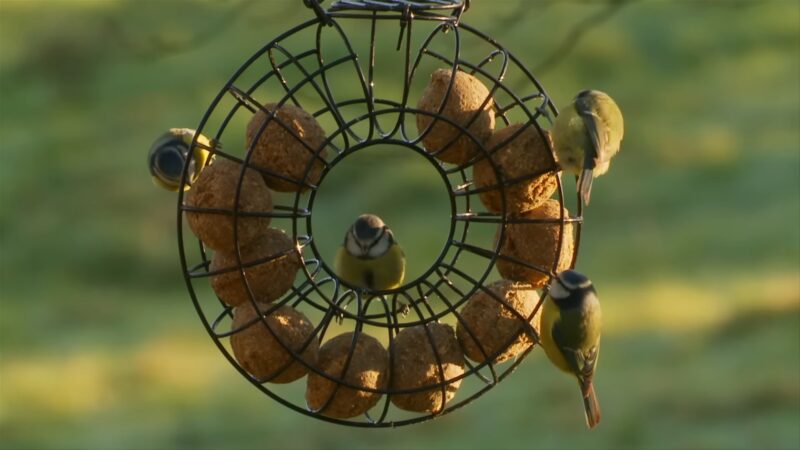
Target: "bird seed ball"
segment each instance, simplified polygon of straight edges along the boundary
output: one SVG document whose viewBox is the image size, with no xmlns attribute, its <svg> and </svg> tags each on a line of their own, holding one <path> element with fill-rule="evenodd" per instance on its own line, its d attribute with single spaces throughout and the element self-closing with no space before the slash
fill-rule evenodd
<svg viewBox="0 0 800 450">
<path fill-rule="evenodd" d="M 294 183 L 262 172 L 266 184 L 275 191 L 292 192 L 306 190 L 300 183 L 304 181 L 313 185 L 319 181 L 323 163 L 320 158 L 325 158 L 327 150 L 323 148 L 319 153 L 319 158 L 313 155 L 322 146 L 326 139 L 325 132 L 313 116 L 296 106 L 286 104 L 281 106 L 260 134 L 256 136 L 264 123 L 269 117 L 265 111 L 259 110 L 251 119 L 247 127 L 246 135 L 248 148 L 253 144 L 253 140 L 257 138 L 251 158 L 252 165 L 277 173 L 299 183 Z M 268 104 L 264 107 L 271 112 L 275 111 L 277 104 Z M 306 168 L 311 161 L 311 167 L 306 178 Z"/>
<path fill-rule="evenodd" d="M 493 362 L 500 363 L 515 357 L 520 354 L 533 344 L 533 340 L 529 333 L 529 329 L 513 311 L 517 311 L 522 317 L 529 317 L 537 304 L 539 297 L 537 291 L 527 284 L 501 280 L 488 285 L 488 289 L 514 309 L 513 310 L 504 305 L 483 290 L 476 292 L 461 311 L 462 320 L 458 321 L 457 336 L 467 357 L 480 364 L 493 354 L 500 352 Z M 530 322 L 538 332 L 538 317 L 533 317 Z M 504 348 L 513 337 L 517 339 Z M 468 329 L 474 334 L 475 339 L 469 334 Z M 480 344 L 476 343 L 475 338 Z"/>
<path fill-rule="evenodd" d="M 309 371 L 302 362 L 294 359 L 292 354 L 287 348 L 299 353 L 303 361 L 311 365 L 316 364 L 320 342 L 315 336 L 302 353 L 299 352 L 314 332 L 314 326 L 304 314 L 286 305 L 280 307 L 266 317 L 267 327 L 262 320 L 258 320 L 256 311 L 251 303 L 244 303 L 234 309 L 232 329 L 238 329 L 252 322 L 249 326 L 232 335 L 230 340 L 235 358 L 246 371 L 259 380 L 275 383 L 289 383 L 302 377 Z M 269 309 L 269 305 L 259 304 L 261 314 Z"/>
<path fill-rule="evenodd" d="M 335 379 L 340 379 L 355 386 L 381 390 L 385 389 L 388 377 L 389 360 L 388 353 L 377 339 L 360 332 L 347 371 L 343 376 L 343 371 L 353 340 L 353 331 L 335 337 L 324 344 L 320 349 L 317 368 Z M 349 418 L 365 413 L 378 402 L 382 394 L 346 387 L 315 373 L 310 373 L 307 382 L 306 398 L 309 408 L 316 411 L 324 407 L 320 412 L 323 415 L 335 418 Z"/>
<path fill-rule="evenodd" d="M 441 115 L 466 128 L 482 143 L 489 139 L 495 126 L 495 114 L 493 108 L 493 100 L 489 91 L 483 83 L 472 75 L 458 71 Z M 437 120 L 422 141 L 429 154 L 443 149 L 457 137 L 459 137 L 441 153 L 436 153 L 436 157 L 442 161 L 460 165 L 465 163 L 477 154 L 480 146 L 460 129 L 445 121 Z M 451 69 L 438 69 L 431 75 L 431 80 L 418 103 L 419 109 L 436 115 L 450 84 L 451 76 Z M 416 114 L 417 130 L 421 133 L 435 120 L 434 116 L 423 114 Z"/>
<path fill-rule="evenodd" d="M 464 373 L 465 362 L 463 353 L 456 339 L 454 329 L 449 325 L 437 323 L 428 323 L 427 327 L 432 339 L 433 347 L 423 324 L 403 329 L 398 333 L 392 344 L 393 353 L 392 370 L 392 390 L 420 388 L 426 386 L 435 386 L 431 389 L 414 393 L 393 395 L 391 400 L 398 408 L 410 411 L 439 413 L 443 408 L 443 404 L 452 399 L 460 386 L 462 380 L 453 381 L 445 386 L 445 399 L 442 398 L 442 389 L 438 384 L 457 377 Z M 437 354 L 441 363 L 437 362 Z"/>
<path fill-rule="evenodd" d="M 490 150 L 507 141 L 503 147 L 494 152 L 491 157 L 506 181 L 535 174 L 541 175 L 513 183 L 504 189 L 506 200 L 506 212 L 511 213 L 521 213 L 535 208 L 551 197 L 557 188 L 557 167 L 548 145 L 535 127 L 516 124 L 494 132 L 486 147 Z M 473 166 L 473 174 L 477 189 L 483 188 L 499 184 L 489 159 L 483 158 Z M 491 190 L 480 192 L 480 199 L 489 211 L 496 213 L 502 213 L 502 191 L 499 187 Z M 508 141 L 518 132 L 517 136 Z"/>
<path fill-rule="evenodd" d="M 186 212 L 187 221 L 193 233 L 209 247 L 217 251 L 232 252 L 237 248 L 234 238 L 234 218 L 233 213 L 236 208 L 236 193 L 242 166 L 238 163 L 224 158 L 216 158 L 215 162 L 203 170 L 187 194 L 185 202 L 187 206 L 202 208 L 228 210 L 230 214 L 211 212 Z M 243 178 L 239 198 L 239 212 L 249 212 L 270 213 L 273 207 L 271 195 L 263 180 L 255 170 L 247 169 Z M 244 246 L 250 243 L 268 228 L 271 219 L 267 217 L 252 217 L 239 216 L 237 229 L 239 245 Z"/>
<path fill-rule="evenodd" d="M 267 259 L 276 255 L 283 255 L 276 258 L 253 266 L 245 267 L 245 275 L 256 301 L 266 303 L 276 300 L 289 290 L 302 263 L 300 256 L 297 252 L 284 253 L 295 248 L 295 243 L 284 231 L 272 228 L 268 228 L 249 245 L 241 248 L 241 257 L 242 265 Z M 210 271 L 234 269 L 211 277 L 211 285 L 219 298 L 229 305 L 236 306 L 249 300 L 249 294 L 238 267 L 236 251 L 232 252 L 215 252 L 210 267 Z"/>
<path fill-rule="evenodd" d="M 549 223 L 516 223 L 507 225 L 505 239 L 500 250 L 501 255 L 506 256 L 520 260 L 548 271 L 552 269 L 554 263 L 558 258 L 558 265 L 555 272 L 560 272 L 569 268 L 572 261 L 574 241 L 574 226 L 570 223 L 564 223 L 564 232 L 560 255 L 558 246 L 560 229 L 559 201 L 551 199 L 535 209 L 524 213 L 516 217 L 526 219 L 548 219 L 556 221 Z M 506 279 L 528 283 L 535 288 L 542 288 L 549 282 L 549 276 L 544 273 L 498 257 L 496 265 L 501 276 Z M 564 207 L 564 216 L 565 220 L 569 218 L 569 211 Z M 497 240 L 500 230 L 498 227 Z"/>
</svg>

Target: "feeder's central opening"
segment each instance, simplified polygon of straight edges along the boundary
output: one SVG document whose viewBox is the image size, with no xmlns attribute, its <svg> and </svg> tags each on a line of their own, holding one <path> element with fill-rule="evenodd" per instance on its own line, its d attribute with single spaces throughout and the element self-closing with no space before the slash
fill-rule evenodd
<svg viewBox="0 0 800 450">
<path fill-rule="evenodd" d="M 424 151 L 410 146 L 383 143 L 366 146 L 352 152 L 333 166 L 321 182 L 312 205 L 312 223 L 314 244 L 326 265 L 336 273 L 336 255 L 344 245 L 346 233 L 361 214 L 376 214 L 393 233 L 395 240 L 405 255 L 405 275 L 401 286 L 413 281 L 427 272 L 437 261 L 446 245 L 451 230 L 451 205 L 448 186 L 435 163 L 423 155 Z M 377 264 L 376 270 L 386 271 L 393 262 L 379 259 L 361 259 L 355 263 Z M 347 270 L 364 270 L 352 266 Z M 339 279 L 347 277 L 338 272 Z"/>
</svg>

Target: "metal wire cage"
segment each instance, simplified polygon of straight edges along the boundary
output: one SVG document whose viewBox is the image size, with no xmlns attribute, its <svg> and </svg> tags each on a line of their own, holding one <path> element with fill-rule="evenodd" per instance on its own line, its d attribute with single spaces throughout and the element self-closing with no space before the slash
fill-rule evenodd
<svg viewBox="0 0 800 450">
<path fill-rule="evenodd" d="M 490 89 L 499 126 L 521 122 L 543 136 L 558 112 L 539 82 L 514 55 L 490 37 L 460 21 L 470 2 L 462 0 L 339 0 L 325 10 L 317 0 L 304 0 L 314 17 L 294 27 L 262 47 L 238 69 L 213 100 L 200 123 L 197 131 L 225 145 L 214 150 L 217 158 L 227 158 L 242 163 L 234 209 L 207 211 L 186 205 L 184 191 L 179 192 L 177 217 L 180 258 L 189 294 L 208 333 L 231 364 L 258 389 L 280 403 L 303 414 L 339 424 L 367 427 L 387 427 L 417 423 L 446 414 L 471 402 L 508 376 L 535 346 L 531 345 L 514 360 L 499 364 L 493 362 L 502 349 L 491 354 L 480 347 L 486 362 L 476 364 L 465 357 L 464 374 L 446 380 L 431 332 L 424 328 L 439 367 L 438 382 L 411 389 L 392 389 L 391 370 L 384 388 L 369 389 L 344 380 L 359 333 L 381 338 L 393 362 L 393 340 L 402 329 L 439 321 L 461 326 L 481 345 L 458 311 L 476 292 L 483 292 L 512 311 L 525 326 L 521 331 L 538 343 L 536 329 L 530 324 L 547 292 L 544 287 L 538 305 L 526 318 L 488 288 L 496 261 L 504 258 L 552 278 L 559 264 L 559 255 L 545 268 L 499 254 L 509 223 L 551 223 L 558 227 L 558 249 L 568 232 L 575 232 L 571 261 L 574 267 L 580 241 L 582 209 L 576 195 L 570 195 L 576 215 L 565 214 L 565 187 L 558 169 L 556 197 L 562 208 L 558 219 L 528 219 L 509 214 L 504 194 L 501 213 L 486 212 L 477 197 L 488 188 L 502 191 L 514 184 L 543 174 L 535 173 L 508 180 L 495 162 L 490 162 L 499 185 L 479 189 L 472 180 L 471 165 L 495 152 L 470 132 L 469 125 L 458 124 L 441 113 L 421 110 L 414 106 L 433 68 L 443 68 L 475 75 Z M 342 282 L 318 246 L 312 227 L 315 199 L 328 174 L 350 155 L 381 145 L 401 146 L 425 158 L 444 182 L 449 200 L 450 229 L 439 256 L 424 273 L 393 290 L 370 293 Z M 277 337 L 284 349 L 299 361 L 311 372 L 336 383 L 336 389 L 345 387 L 380 394 L 382 399 L 365 414 L 349 419 L 332 418 L 310 408 L 298 388 L 302 381 L 285 386 L 249 375 L 232 353 L 229 338 L 249 326 L 271 327 L 266 317 L 285 304 L 304 312 L 315 324 L 313 334 L 298 351 Z M 291 129 L 264 105 L 269 103 L 301 107 L 319 121 L 326 133 L 325 142 L 317 148 L 306 148 L 312 154 L 301 181 L 251 164 L 253 146 L 244 144 L 244 124 L 259 111 L 286 130 Z M 237 267 L 211 271 L 210 253 L 203 243 L 185 231 L 187 211 L 231 215 L 236 224 L 242 217 L 257 216 L 270 217 L 274 228 L 283 228 L 296 244 L 295 248 L 244 265 L 240 244 L 236 246 Z M 233 308 L 220 301 L 209 287 L 208 278 L 228 272 L 239 274 L 254 308 L 257 302 L 245 269 L 293 253 L 299 253 L 303 264 L 289 292 L 260 310 L 264 312 L 246 325 L 231 329 Z M 453 126 L 478 145 L 480 155 L 464 164 L 443 163 L 421 143 L 430 128 L 418 130 L 413 121 L 417 115 L 426 115 Z M 277 197 L 272 211 L 246 212 L 239 207 L 246 170 L 255 170 L 305 188 Z M 314 338 L 323 343 L 339 330 L 355 332 L 341 376 L 334 376 L 303 360 L 301 354 Z M 392 406 L 392 396 L 433 390 L 441 390 L 442 405 L 431 413 L 411 413 Z M 390 76 L 397 84 L 383 93 L 378 85 L 382 56 L 393 62 Z M 445 390 L 456 381 L 462 384 L 455 397 L 445 404 Z M 321 163 L 323 171 L 315 183 L 309 176 L 314 160 Z M 496 238 L 488 241 L 474 227 L 496 228 Z M 188 162 L 182 181 L 188 184 Z"/>
</svg>

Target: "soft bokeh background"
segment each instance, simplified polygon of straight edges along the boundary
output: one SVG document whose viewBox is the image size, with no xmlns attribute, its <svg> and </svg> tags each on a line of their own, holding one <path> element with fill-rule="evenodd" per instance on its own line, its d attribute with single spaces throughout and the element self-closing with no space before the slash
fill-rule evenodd
<svg viewBox="0 0 800 450">
<path fill-rule="evenodd" d="M 175 232 L 175 197 L 152 186 L 145 168 L 145 151 L 165 126 L 194 126 L 230 73 L 259 47 L 292 25 L 312 17 L 299 1 L 0 1 L 0 384 L 0 448 L 799 448 L 800 442 L 800 4 L 795 1 L 632 1 L 610 11 L 606 2 L 572 1 L 476 0 L 464 20 L 495 37 L 531 67 L 557 102 L 564 103 L 579 89 L 592 86 L 613 93 L 627 115 L 624 148 L 608 176 L 596 182 L 578 266 L 593 277 L 603 298 L 606 321 L 603 356 L 597 382 L 605 419 L 596 432 L 585 431 L 574 382 L 552 370 L 541 353 L 535 350 L 509 378 L 467 408 L 425 424 L 393 430 L 362 430 L 330 425 L 287 410 L 252 388 L 221 356 L 198 321 L 181 278 Z M 415 198 L 393 197 L 399 217 L 421 214 Z M 367 179 L 379 195 L 391 195 L 384 174 Z M 592 17 L 606 21 L 576 34 L 574 25 Z M 430 239 L 423 226 L 405 241 Z M 330 210 L 351 214 L 346 199 Z M 417 165 L 399 166 L 413 181 Z"/>
</svg>

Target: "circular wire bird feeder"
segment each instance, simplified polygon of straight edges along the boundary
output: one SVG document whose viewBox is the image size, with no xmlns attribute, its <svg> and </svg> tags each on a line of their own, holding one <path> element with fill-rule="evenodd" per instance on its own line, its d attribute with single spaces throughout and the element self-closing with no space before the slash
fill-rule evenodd
<svg viewBox="0 0 800 450">
<path fill-rule="evenodd" d="M 368 427 L 387 427 L 417 423 L 446 414 L 471 402 L 508 376 L 539 341 L 534 320 L 548 289 L 545 284 L 536 294 L 537 303 L 531 314 L 522 314 L 489 288 L 496 262 L 504 260 L 544 275 L 548 281 L 559 271 L 563 241 L 571 235 L 575 242 L 566 255 L 572 268 L 577 257 L 582 219 L 582 205 L 574 194 L 575 215 L 565 210 L 565 190 L 546 132 L 558 112 L 539 82 L 515 56 L 489 36 L 460 21 L 470 2 L 463 0 L 337 0 L 325 10 L 317 0 L 303 0 L 315 15 L 262 47 L 240 67 L 217 94 L 196 130 L 223 145 L 212 150 L 217 161 L 224 157 L 241 165 L 232 209 L 205 209 L 185 204 L 188 193 L 178 192 L 178 235 L 182 269 L 192 301 L 210 336 L 231 364 L 258 389 L 280 403 L 303 414 L 339 424 Z M 349 286 L 336 275 L 329 255 L 322 255 L 312 229 L 315 199 L 328 174 L 350 155 L 381 145 L 401 146 L 424 157 L 443 180 L 449 200 L 449 232 L 439 255 L 426 271 L 397 288 L 386 291 L 367 291 Z M 509 179 L 491 156 L 498 150 L 471 132 L 470 123 L 459 123 L 443 113 L 445 101 L 434 111 L 420 109 L 416 103 L 433 70 L 469 73 L 488 87 L 498 127 L 523 124 L 511 138 L 531 129 L 546 142 L 557 187 L 554 197 L 560 207 L 558 216 L 544 219 L 513 214 L 504 193 L 513 185 L 544 174 L 535 172 Z M 255 133 L 260 134 L 273 122 L 303 141 L 275 111 L 286 104 L 305 110 L 319 122 L 326 133 L 322 145 L 305 147 L 311 155 L 299 180 L 252 163 L 255 144 L 245 144 L 245 125 L 258 113 L 267 118 Z M 297 387 L 303 383 L 281 384 L 252 375 L 236 358 L 230 340 L 250 327 L 264 327 L 291 357 L 276 373 L 301 364 L 302 370 L 335 386 L 327 401 L 314 409 Z M 402 330 L 421 325 L 436 361 L 436 381 L 411 388 L 397 389 L 392 382 L 396 337 Z M 462 315 L 463 306 L 477 293 L 488 296 L 513 314 L 521 325 L 504 346 L 488 352 Z M 545 267 L 500 254 L 510 224 L 546 224 L 557 229 L 557 251 Z M 234 267 L 213 269 L 211 251 L 183 227 L 189 213 L 229 216 L 233 218 Z M 253 217 L 269 218 L 273 227 L 284 229 L 294 244 L 290 248 L 252 262 L 243 256 L 238 223 Z M 464 358 L 463 372 L 449 379 L 429 325 L 438 322 L 462 328 L 479 346 L 482 363 Z M 432 128 L 413 126 L 418 115 L 452 126 L 477 146 L 478 155 L 460 164 L 444 163 L 437 156 L 443 150 L 427 151 L 422 141 Z M 247 269 L 294 254 L 302 261 L 290 289 L 275 301 L 260 304 Z M 354 359 L 361 334 L 376 337 L 387 350 L 389 364 L 384 381 L 376 387 L 366 387 L 345 376 Z M 246 194 L 245 173 L 252 170 L 296 185 L 295 192 L 275 195 L 275 205 L 268 211 L 250 211 L 240 206 Z M 209 278 L 232 273 L 246 288 L 248 306 L 261 312 L 243 324 L 232 325 L 235 308 L 220 300 L 209 287 Z M 267 317 L 286 305 L 305 314 L 314 327 L 299 347 L 284 340 Z M 324 343 L 340 332 L 352 332 L 342 367 L 327 371 L 302 356 L 309 347 Z M 350 389 L 381 398 L 365 412 L 350 418 L 324 413 L 338 390 Z M 393 396 L 436 392 L 440 403 L 426 412 L 411 412 L 392 405 Z M 489 160 L 497 185 L 476 187 L 470 168 L 480 159 Z M 497 357 L 523 333 L 530 343 L 513 359 L 498 364 Z M 489 212 L 481 205 L 480 194 L 492 189 L 500 191 L 501 211 Z M 487 226 L 497 230 L 493 240 L 473 229 Z M 381 84 L 393 79 L 395 84 L 383 93 Z M 322 166 L 318 176 L 311 176 L 314 165 Z M 391 72 L 387 72 L 380 62 L 391 63 Z M 183 183 L 189 183 L 186 164 Z M 454 397 L 448 391 L 460 385 Z M 443 98 L 450 96 L 451 81 Z"/>
</svg>

